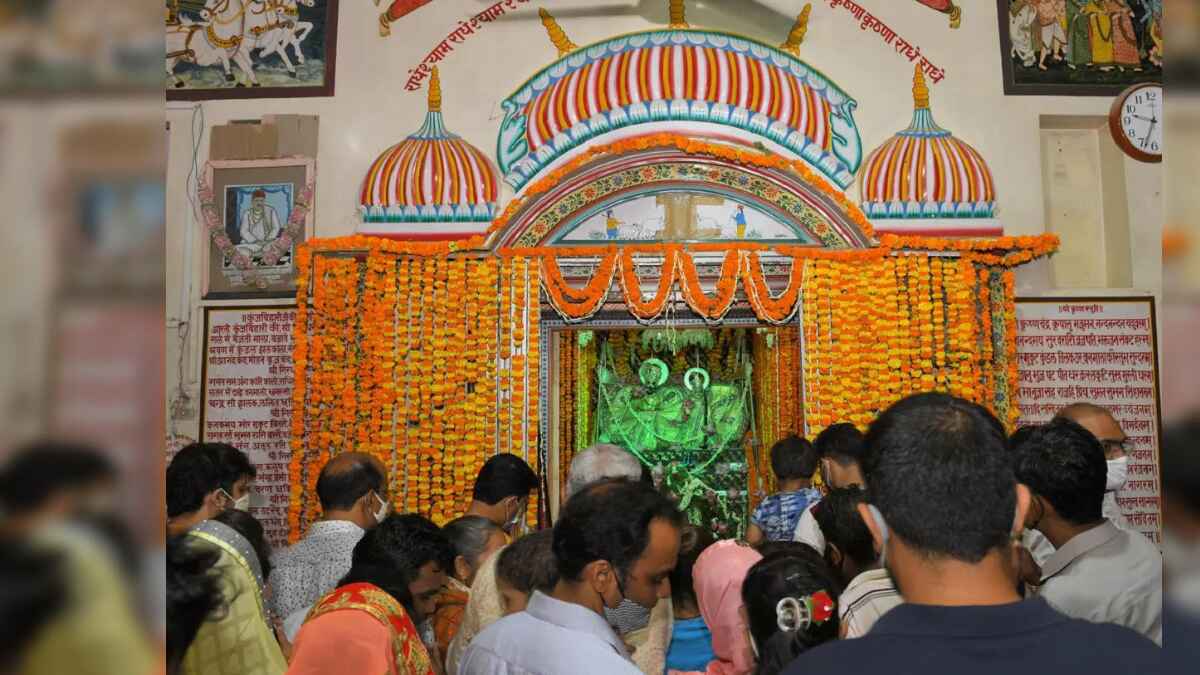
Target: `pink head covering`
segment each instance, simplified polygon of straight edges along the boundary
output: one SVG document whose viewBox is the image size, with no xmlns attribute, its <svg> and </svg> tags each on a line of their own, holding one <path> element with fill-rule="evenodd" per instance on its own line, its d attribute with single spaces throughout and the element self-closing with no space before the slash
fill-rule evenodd
<svg viewBox="0 0 1200 675">
<path fill-rule="evenodd" d="M 749 569 L 763 557 L 746 543 L 724 539 L 708 547 L 698 558 L 693 569 L 693 581 L 700 612 L 712 635 L 712 646 L 715 658 L 707 667 L 707 675 L 741 675 L 753 671 L 755 663 L 740 610 L 743 605 L 741 587 Z"/>
</svg>

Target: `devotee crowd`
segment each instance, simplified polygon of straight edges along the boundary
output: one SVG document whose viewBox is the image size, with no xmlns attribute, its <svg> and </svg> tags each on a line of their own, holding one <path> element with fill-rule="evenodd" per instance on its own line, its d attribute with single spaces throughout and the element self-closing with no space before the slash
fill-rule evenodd
<svg viewBox="0 0 1200 675">
<path fill-rule="evenodd" d="M 1162 558 L 1156 545 L 1124 521 L 1114 498 L 1126 478 L 1128 440 L 1108 410 L 1088 404 L 1071 405 L 1046 424 L 1021 428 L 1009 438 L 998 420 L 984 407 L 943 393 L 908 396 L 881 413 L 865 432 L 850 424 L 834 424 L 812 439 L 785 437 L 770 450 L 777 492 L 762 499 L 750 517 L 744 540 L 714 540 L 708 528 L 692 524 L 634 455 L 615 445 L 594 445 L 573 457 L 553 528 L 525 532 L 526 505 L 540 486 L 535 472 L 514 454 L 496 454 L 477 473 L 471 502 L 459 518 L 440 527 L 421 515 L 392 512 L 392 483 L 378 458 L 350 451 L 334 456 L 321 470 L 315 489 L 324 515 L 293 545 L 273 552 L 246 507 L 256 471 L 244 453 L 225 444 L 197 443 L 180 450 L 167 469 L 167 671 L 189 675 L 383 673 L 398 675 L 634 674 L 981 673 L 1061 672 L 1112 673 L 1157 672 L 1163 639 Z"/>
</svg>

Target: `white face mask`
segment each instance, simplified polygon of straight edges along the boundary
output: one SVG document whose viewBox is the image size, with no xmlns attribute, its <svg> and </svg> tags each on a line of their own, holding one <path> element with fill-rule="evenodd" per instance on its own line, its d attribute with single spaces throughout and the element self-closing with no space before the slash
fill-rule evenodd
<svg viewBox="0 0 1200 675">
<path fill-rule="evenodd" d="M 1121 489 L 1126 483 L 1128 474 L 1128 455 L 1114 460 L 1107 460 L 1107 468 L 1106 491 L 1116 491 Z"/>
<path fill-rule="evenodd" d="M 373 493 L 376 500 L 380 501 L 380 508 L 372 514 L 377 524 L 381 522 L 388 516 L 390 510 L 390 503 L 382 499 L 377 493 Z"/>
<path fill-rule="evenodd" d="M 249 491 L 241 497 L 236 499 L 222 488 L 221 491 L 232 503 L 232 508 L 239 511 L 248 512 L 250 507 L 250 500 L 251 496 Z"/>
<path fill-rule="evenodd" d="M 889 530 L 887 525 L 880 512 L 874 504 L 868 504 L 867 506 L 871 513 L 880 531 L 881 543 L 879 558 L 879 563 L 881 568 L 886 568 L 886 554 L 889 535 Z"/>
</svg>

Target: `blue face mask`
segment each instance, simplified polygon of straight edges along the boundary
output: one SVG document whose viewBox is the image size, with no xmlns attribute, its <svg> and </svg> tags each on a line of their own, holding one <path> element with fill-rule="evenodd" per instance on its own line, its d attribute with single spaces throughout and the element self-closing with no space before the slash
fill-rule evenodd
<svg viewBox="0 0 1200 675">
<path fill-rule="evenodd" d="M 886 568 L 886 559 L 887 545 L 889 537 L 889 529 L 881 513 L 876 506 L 868 503 L 867 507 L 870 511 L 879 529 L 881 541 L 880 552 L 880 566 Z"/>
</svg>

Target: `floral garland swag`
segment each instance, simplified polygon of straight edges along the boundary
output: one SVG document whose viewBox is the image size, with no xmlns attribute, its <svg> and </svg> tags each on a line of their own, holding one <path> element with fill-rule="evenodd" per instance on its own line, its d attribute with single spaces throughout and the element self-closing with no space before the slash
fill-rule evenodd
<svg viewBox="0 0 1200 675">
<path fill-rule="evenodd" d="M 661 317 L 676 294 L 700 316 L 718 323 L 741 294 L 779 342 L 779 363 L 754 364 L 765 376 L 755 398 L 787 404 L 776 413 L 760 409 L 758 422 L 771 441 L 794 430 L 813 435 L 834 422 L 847 421 L 863 426 L 889 404 L 910 393 L 939 389 L 985 404 L 1011 426 L 1017 420 L 1013 267 L 1054 250 L 1058 239 L 1050 236 L 963 241 L 883 236 L 877 248 L 845 251 L 743 244 L 524 249 L 485 253 L 482 238 L 445 243 L 412 243 L 357 236 L 307 242 L 298 248 L 299 281 L 292 439 L 290 530 L 295 539 L 320 515 L 315 495 L 317 472 L 333 453 L 356 450 L 379 456 L 389 470 L 391 494 L 396 505 L 444 524 L 465 508 L 478 466 L 496 452 L 514 452 L 540 471 L 547 458 L 539 444 L 540 310 L 543 300 L 567 321 L 583 321 L 613 300 L 647 323 Z M 567 283 L 558 264 L 564 258 L 595 260 L 593 277 L 579 288 Z M 764 256 L 791 262 L 783 291 L 773 296 L 761 263 Z M 706 293 L 696 267 L 697 255 L 720 261 L 716 284 Z M 764 448 L 747 449 L 760 490 L 768 487 Z M 653 297 L 644 297 L 639 274 L 658 267 Z M 561 365 L 578 373 L 588 350 L 578 349 Z M 528 519 L 533 522 L 543 515 L 544 498 L 530 500 Z M 792 388 L 798 385 L 804 402 L 763 388 Z M 572 433 L 573 445 L 580 446 L 586 433 Z"/>
</svg>

